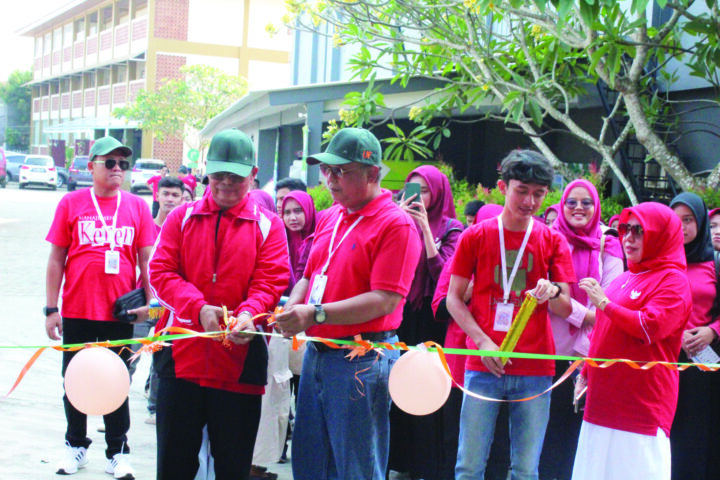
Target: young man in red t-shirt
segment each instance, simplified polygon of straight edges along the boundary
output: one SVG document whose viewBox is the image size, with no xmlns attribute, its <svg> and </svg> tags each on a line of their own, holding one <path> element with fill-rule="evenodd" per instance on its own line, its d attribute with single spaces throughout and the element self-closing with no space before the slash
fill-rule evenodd
<svg viewBox="0 0 720 480">
<path fill-rule="evenodd" d="M 538 304 L 515 348 L 516 352 L 554 354 L 554 344 L 547 309 L 565 317 L 571 312 L 568 282 L 575 281 L 572 261 L 567 244 L 562 236 L 533 219 L 548 192 L 554 173 L 548 161 L 539 153 L 526 150 L 517 150 L 510 153 L 502 162 L 498 188 L 506 196 L 502 215 L 471 226 L 460 239 L 451 268 L 452 273 L 447 299 L 447 310 L 468 336 L 467 347 L 497 352 L 527 292 L 535 296 Z M 489 356 L 469 356 L 466 364 L 465 387 L 475 393 L 496 399 L 518 400 L 542 393 L 550 387 L 554 369 L 553 360 L 514 359 L 503 365 L 501 358 Z M 511 459 L 513 478 L 536 479 L 538 475 L 538 464 L 549 414 L 550 394 L 546 393 L 532 400 L 510 403 L 510 421 Z M 470 479 L 483 478 L 499 404 L 466 396 L 462 406 L 456 479 Z M 469 309 L 462 298 L 473 276 L 474 284 Z"/>
<path fill-rule="evenodd" d="M 52 244 L 46 275 L 46 332 L 51 339 L 59 340 L 61 335 L 63 344 L 71 344 L 132 338 L 133 324 L 116 322 L 112 314 L 114 304 L 117 298 L 133 290 L 136 283 L 136 267 L 140 266 L 144 283 L 147 287 L 147 266 L 154 239 L 154 228 L 148 207 L 144 200 L 120 189 L 130 165 L 126 157 L 132 156 L 132 150 L 110 136 L 96 140 L 91 150 L 88 167 L 93 177 L 93 188 L 68 193 L 59 202 L 51 228 L 46 239 Z M 129 449 L 127 445 L 127 434 L 130 424 L 128 399 L 113 413 L 105 415 L 107 472 L 117 478 L 134 479 L 134 472 L 129 462 Z M 92 441 L 87 436 L 87 416 L 75 408 L 64 395 L 64 401 L 67 423 L 65 456 L 58 465 L 57 473 L 68 475 L 87 465 L 86 451 Z M 76 352 L 63 352 L 63 376 L 70 361 Z M 61 314 L 57 306 L 61 286 L 63 293 Z M 120 355 L 127 362 L 130 355 L 126 348 Z M 146 307 L 128 312 L 139 313 Z M 146 296 L 150 293 L 146 286 Z"/>
</svg>

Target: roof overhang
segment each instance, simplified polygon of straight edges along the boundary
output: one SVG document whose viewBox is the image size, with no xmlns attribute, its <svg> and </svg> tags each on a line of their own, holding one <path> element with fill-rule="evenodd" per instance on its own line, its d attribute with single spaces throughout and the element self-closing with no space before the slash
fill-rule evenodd
<svg viewBox="0 0 720 480">
<path fill-rule="evenodd" d="M 74 133 L 97 129 L 120 129 L 139 128 L 140 124 L 136 121 L 129 121 L 112 117 L 88 117 L 69 120 L 61 123 L 43 128 L 43 133 L 53 134 L 66 133 Z"/>
<path fill-rule="evenodd" d="M 36 36 L 55 26 L 60 23 L 63 23 L 96 6 L 102 4 L 104 0 L 74 0 L 70 2 L 17 31 L 20 36 Z"/>
</svg>

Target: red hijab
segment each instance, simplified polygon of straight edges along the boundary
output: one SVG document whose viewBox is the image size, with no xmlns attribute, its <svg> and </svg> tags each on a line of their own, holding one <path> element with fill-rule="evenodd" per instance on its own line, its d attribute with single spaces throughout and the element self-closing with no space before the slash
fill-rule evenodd
<svg viewBox="0 0 720 480">
<path fill-rule="evenodd" d="M 686 259 L 680 218 L 668 207 L 662 204 L 653 202 L 647 202 L 623 210 L 620 217 L 620 223 L 627 223 L 630 215 L 634 215 L 643 228 L 643 253 L 640 263 L 635 263 L 628 261 L 628 268 L 632 273 L 670 268 L 686 271 Z"/>
<path fill-rule="evenodd" d="M 563 234 L 567 240 L 573 247 L 572 256 L 574 269 L 578 280 L 589 277 L 601 281 L 599 268 L 601 241 L 603 234 L 601 226 L 601 206 L 599 196 L 595 187 L 591 182 L 580 178 L 567 185 L 561 198 L 559 215 L 555 221 L 552 228 Z M 589 192 L 594 204 L 594 214 L 585 227 L 578 229 L 571 226 L 565 217 L 564 210 L 564 205 L 571 191 L 577 187 L 583 187 Z M 604 252 L 619 258 L 623 258 L 622 248 L 619 240 L 611 235 L 607 235 L 605 239 Z M 587 306 L 587 293 L 575 283 L 570 288 L 572 297 L 581 303 Z"/>
<path fill-rule="evenodd" d="M 316 211 L 312 197 L 307 193 L 300 190 L 295 190 L 290 192 L 283 198 L 281 212 L 284 212 L 286 204 L 289 199 L 295 200 L 301 207 L 305 216 L 305 223 L 303 227 L 300 231 L 292 231 L 286 228 L 286 232 L 288 240 L 289 251 L 291 264 L 294 271 L 302 250 L 303 242 L 309 237 L 314 234 L 316 225 Z"/>
</svg>

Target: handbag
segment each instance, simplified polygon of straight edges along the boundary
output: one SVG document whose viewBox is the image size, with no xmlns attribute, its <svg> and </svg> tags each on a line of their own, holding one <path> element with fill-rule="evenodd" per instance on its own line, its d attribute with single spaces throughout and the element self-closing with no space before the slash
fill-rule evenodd
<svg viewBox="0 0 720 480">
<path fill-rule="evenodd" d="M 131 310 L 145 306 L 147 302 L 144 288 L 138 288 L 118 298 L 115 302 L 113 312 L 113 317 L 118 321 L 124 323 L 131 323 L 137 320 L 137 314 L 128 314 L 128 310 Z"/>
</svg>

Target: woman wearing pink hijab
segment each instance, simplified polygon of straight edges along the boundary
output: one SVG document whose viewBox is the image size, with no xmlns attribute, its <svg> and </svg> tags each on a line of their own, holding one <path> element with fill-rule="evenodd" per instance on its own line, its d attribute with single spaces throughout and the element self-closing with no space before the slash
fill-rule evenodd
<svg viewBox="0 0 720 480">
<path fill-rule="evenodd" d="M 597 309 L 597 321 L 594 327 L 589 356 L 596 358 L 675 362 L 680 352 L 683 332 L 692 309 L 692 298 L 686 272 L 686 259 L 680 219 L 670 208 L 658 203 L 648 202 L 623 210 L 618 227 L 629 270 L 621 274 L 605 290 L 596 279 L 584 278 L 579 283 Z M 621 478 L 671 480 L 670 430 L 677 405 L 679 377 L 676 371 L 660 366 L 642 370 L 619 363 L 607 368 L 585 367 L 575 383 L 577 395 L 587 386 L 587 400 L 573 472 L 573 480 L 615 480 Z"/>
<path fill-rule="evenodd" d="M 300 190 L 295 190 L 290 192 L 283 198 L 281 210 L 283 220 L 285 224 L 288 241 L 292 275 L 295 283 L 302 277 L 314 236 L 316 224 L 316 211 L 312 197 L 308 194 Z"/>
<path fill-rule="evenodd" d="M 399 206 L 413 218 L 424 246 L 406 302 L 403 313 L 403 321 L 397 332 L 399 340 L 411 345 L 431 340 L 443 344 L 445 336 L 445 324 L 434 320 L 431 302 L 443 267 L 453 254 L 464 225 L 456 219 L 455 209 L 449 182 L 446 176 L 434 166 L 425 165 L 417 168 L 408 175 L 406 182 L 420 183 L 420 198 L 403 198 Z M 443 480 L 444 473 L 442 410 L 420 417 L 409 415 L 392 405 L 390 415 L 390 446 L 389 469 L 401 472 L 409 472 L 412 479 Z"/>
<path fill-rule="evenodd" d="M 593 184 L 581 178 L 568 184 L 557 207 L 559 215 L 551 227 L 565 236 L 571 251 L 576 278 L 593 278 L 605 289 L 623 270 L 622 251 L 619 240 L 611 235 L 605 235 L 601 223 L 601 206 L 599 196 Z M 582 417 L 573 407 L 573 386 L 571 382 L 565 382 L 552 391 L 549 421 L 539 465 L 539 479 L 544 480 L 570 480 Z M 576 284 L 570 284 L 572 314 L 564 318 L 550 312 L 556 355 L 587 356 L 589 348 L 589 336 L 595 322 L 595 307 L 590 301 L 586 292 Z M 568 361 L 556 361 L 556 380 L 565 372 L 569 365 Z"/>
</svg>

